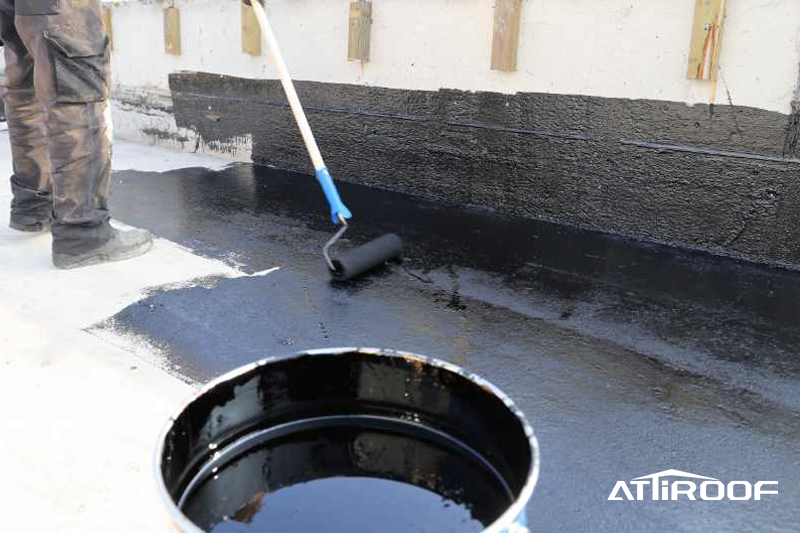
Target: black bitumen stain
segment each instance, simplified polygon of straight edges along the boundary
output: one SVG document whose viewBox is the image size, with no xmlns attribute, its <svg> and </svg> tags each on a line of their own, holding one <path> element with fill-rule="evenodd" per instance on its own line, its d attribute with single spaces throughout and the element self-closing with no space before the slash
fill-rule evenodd
<svg viewBox="0 0 800 533">
<path fill-rule="evenodd" d="M 142 134 L 143 133 L 148 136 L 160 140 L 173 141 L 183 143 L 190 141 L 189 138 L 172 132 L 154 128 L 147 128 L 142 130 Z"/>
<path fill-rule="evenodd" d="M 543 448 L 543 479 L 528 511 L 536 530 L 639 532 L 661 530 L 741 531 L 744 522 L 778 530 L 794 527 L 798 512 L 785 504 L 800 497 L 791 480 L 799 475 L 795 443 L 800 436 L 798 409 L 800 278 L 798 273 L 511 216 L 438 203 L 352 184 L 342 184 L 341 194 L 356 216 L 341 249 L 393 230 L 407 242 L 406 258 L 347 284 L 330 282 L 320 250 L 333 231 L 325 204 L 313 177 L 245 165 L 234 165 L 220 172 L 192 168 L 159 174 L 129 171 L 115 174 L 114 216 L 214 258 L 231 258 L 250 274 L 279 265 L 281 270 L 263 277 L 202 279 L 197 286 L 175 286 L 151 291 L 146 299 L 123 310 L 105 325 L 154 342 L 183 374 L 202 381 L 261 357 L 326 346 L 359 345 L 399 348 L 453 361 L 492 380 L 518 402 L 532 421 Z M 615 482 L 674 467 L 722 479 L 781 480 L 781 496 L 754 506 L 723 504 L 724 514 L 690 502 L 637 502 L 637 507 L 611 507 L 606 499 Z M 774 208 L 767 193 L 751 199 L 760 210 Z"/>
</svg>

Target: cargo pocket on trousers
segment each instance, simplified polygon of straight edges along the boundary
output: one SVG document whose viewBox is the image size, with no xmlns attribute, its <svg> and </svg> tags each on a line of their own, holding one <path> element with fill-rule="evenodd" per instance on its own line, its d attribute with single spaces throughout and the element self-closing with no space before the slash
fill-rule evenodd
<svg viewBox="0 0 800 533">
<path fill-rule="evenodd" d="M 59 0 L 26 0 L 21 2 L 16 2 L 14 7 L 16 15 L 26 16 L 41 15 L 50 15 L 59 13 Z"/>
<path fill-rule="evenodd" d="M 56 101 L 63 103 L 87 103 L 101 101 L 107 98 L 108 94 L 109 61 L 108 46 L 108 41 L 105 35 L 97 39 L 92 40 L 85 35 L 68 35 L 64 34 L 54 35 L 46 31 L 44 36 L 50 47 L 55 77 Z"/>
</svg>

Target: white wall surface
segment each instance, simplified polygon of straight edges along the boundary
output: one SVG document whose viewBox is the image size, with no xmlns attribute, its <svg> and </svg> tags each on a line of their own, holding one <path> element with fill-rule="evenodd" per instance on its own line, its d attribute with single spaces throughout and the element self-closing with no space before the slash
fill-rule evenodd
<svg viewBox="0 0 800 533">
<path fill-rule="evenodd" d="M 292 72 L 296 79 L 427 90 L 443 88 L 510 93 L 539 92 L 680 101 L 693 103 L 709 101 L 709 83 L 685 80 L 694 0 L 525 0 L 517 73 L 494 72 L 489 69 L 494 0 L 373 0 L 372 60 L 363 66 L 346 60 L 349 0 L 267 0 L 268 12 Z M 164 54 L 162 10 L 171 3 L 154 0 L 112 0 L 115 49 L 115 85 L 166 89 L 169 71 L 194 70 L 253 78 L 274 78 L 274 71 L 267 55 L 252 57 L 241 52 L 240 0 L 175 0 L 175 6 L 181 9 L 183 56 L 175 57 Z M 717 104 L 728 103 L 727 88 L 733 103 L 788 113 L 797 82 L 800 57 L 800 0 L 729 0 L 720 60 L 723 75 L 718 87 Z"/>
</svg>

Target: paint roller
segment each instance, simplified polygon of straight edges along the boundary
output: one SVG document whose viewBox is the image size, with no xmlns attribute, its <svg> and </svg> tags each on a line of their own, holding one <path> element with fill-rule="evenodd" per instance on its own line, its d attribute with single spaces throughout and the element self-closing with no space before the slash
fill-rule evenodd
<svg viewBox="0 0 800 533">
<path fill-rule="evenodd" d="M 274 34 L 267 18 L 265 10 L 260 1 L 243 0 L 247 5 L 251 5 L 278 73 L 281 82 L 315 170 L 316 177 L 330 206 L 333 223 L 342 225 L 335 234 L 323 247 L 323 255 L 333 278 L 342 281 L 354 278 L 382 264 L 391 259 L 399 257 L 402 250 L 402 241 L 397 235 L 388 234 L 349 251 L 336 258 L 331 257 L 330 250 L 348 229 L 348 220 L 352 218 L 352 214 L 342 201 L 335 184 L 326 166 L 303 109 Z"/>
</svg>

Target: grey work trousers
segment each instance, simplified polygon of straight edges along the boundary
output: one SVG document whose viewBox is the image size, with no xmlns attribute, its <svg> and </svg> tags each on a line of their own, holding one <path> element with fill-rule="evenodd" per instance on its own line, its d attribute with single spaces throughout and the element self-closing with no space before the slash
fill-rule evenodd
<svg viewBox="0 0 800 533">
<path fill-rule="evenodd" d="M 5 44 L 6 86 L 3 93 L 10 136 L 13 162 L 11 219 L 21 225 L 32 225 L 53 218 L 53 251 L 77 255 L 104 244 L 112 235 L 107 204 L 112 146 L 110 112 L 108 100 L 109 60 L 108 39 L 102 23 L 100 0 L 0 0 L 0 37 Z"/>
</svg>

